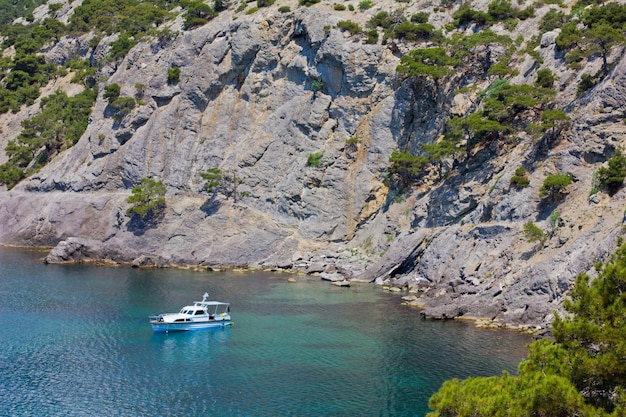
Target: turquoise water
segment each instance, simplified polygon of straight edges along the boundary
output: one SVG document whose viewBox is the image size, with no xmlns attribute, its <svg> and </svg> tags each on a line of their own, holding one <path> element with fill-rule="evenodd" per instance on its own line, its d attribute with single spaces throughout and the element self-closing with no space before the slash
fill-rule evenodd
<svg viewBox="0 0 626 417">
<path fill-rule="evenodd" d="M 516 333 L 479 330 L 466 323 L 424 321 L 415 310 L 399 305 L 399 297 L 365 284 L 347 289 L 334 287 L 315 278 L 298 276 L 298 283 L 287 283 L 288 275 L 260 273 L 201 273 L 188 271 L 43 265 L 40 253 L 0 248 L 0 416 L 425 416 L 428 399 L 447 378 L 500 374 L 503 369 L 514 373 L 518 362 L 527 354 L 524 346 L 530 339 Z M 231 302 L 234 327 L 186 333 L 153 334 L 146 317 L 151 314 L 177 311 L 184 305 L 200 299 L 206 290 L 211 298 Z"/>
</svg>

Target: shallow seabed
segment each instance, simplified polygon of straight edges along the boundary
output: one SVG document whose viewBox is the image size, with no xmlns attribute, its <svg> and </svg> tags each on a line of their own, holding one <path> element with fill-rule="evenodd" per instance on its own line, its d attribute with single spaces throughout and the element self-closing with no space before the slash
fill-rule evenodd
<svg viewBox="0 0 626 417">
<path fill-rule="evenodd" d="M 287 283 L 288 275 L 261 273 L 199 273 L 190 271 L 43 265 L 40 252 L 0 248 L 0 416 L 425 416 L 428 398 L 448 378 L 500 374 L 503 369 L 513 373 L 525 354 L 530 337 L 513 332 L 475 329 L 470 323 L 424 321 L 414 309 L 399 305 L 399 297 L 366 284 L 341 289 L 310 277 L 297 277 L 298 283 Z M 146 318 L 152 314 L 177 311 L 184 305 L 201 298 L 206 290 L 212 299 L 231 302 L 234 327 L 185 333 L 153 334 Z"/>
</svg>

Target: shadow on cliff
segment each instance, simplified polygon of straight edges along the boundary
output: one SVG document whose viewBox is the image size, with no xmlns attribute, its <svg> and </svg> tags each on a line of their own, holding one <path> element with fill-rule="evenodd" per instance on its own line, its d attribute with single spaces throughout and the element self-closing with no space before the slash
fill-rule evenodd
<svg viewBox="0 0 626 417">
<path fill-rule="evenodd" d="M 162 222 L 165 216 L 164 211 L 158 211 L 160 212 L 146 216 L 142 216 L 135 214 L 130 214 L 130 219 L 127 224 L 127 230 L 132 233 L 136 236 L 142 236 L 147 230 L 155 228 Z"/>
<path fill-rule="evenodd" d="M 214 193 L 214 195 L 209 198 L 200 206 L 200 210 L 206 214 L 208 216 L 210 216 L 218 212 L 221 205 L 221 201 L 220 201 L 216 198 Z"/>
</svg>

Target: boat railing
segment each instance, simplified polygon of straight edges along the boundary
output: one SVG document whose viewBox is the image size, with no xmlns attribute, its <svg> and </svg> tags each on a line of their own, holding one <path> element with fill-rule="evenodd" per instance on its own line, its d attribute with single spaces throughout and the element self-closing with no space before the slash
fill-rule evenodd
<svg viewBox="0 0 626 417">
<path fill-rule="evenodd" d="M 149 318 L 150 321 L 163 321 L 163 317 L 167 315 L 173 314 L 177 314 L 175 313 L 161 313 L 163 314 L 154 315 L 150 315 Z"/>
</svg>

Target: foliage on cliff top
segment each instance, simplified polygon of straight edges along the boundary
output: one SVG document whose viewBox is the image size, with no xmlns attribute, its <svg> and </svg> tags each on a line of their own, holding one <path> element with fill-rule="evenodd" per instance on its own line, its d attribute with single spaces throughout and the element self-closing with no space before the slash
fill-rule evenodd
<svg viewBox="0 0 626 417">
<path fill-rule="evenodd" d="M 32 11 L 38 6 L 46 2 L 48 0 L 0 0 L 0 27 L 11 22 L 15 19 L 20 17 L 24 17 L 28 20 L 32 19 Z"/>
<path fill-rule="evenodd" d="M 554 340 L 540 339 L 530 344 L 528 358 L 519 365 L 519 376 L 510 376 L 506 372 L 501 376 L 449 380 L 430 398 L 429 405 L 434 411 L 428 414 L 429 417 L 560 416 L 575 416 L 618 417 L 626 414 L 626 315 L 626 245 L 622 244 L 606 264 L 598 266 L 598 277 L 594 279 L 584 273 L 577 275 L 575 286 L 564 306 L 569 316 L 563 317 L 557 314 L 553 324 Z"/>
<path fill-rule="evenodd" d="M 52 95 L 41 100 L 41 113 L 22 122 L 22 131 L 15 140 L 10 141 L 5 149 L 9 160 L 0 167 L 0 182 L 11 188 L 26 175 L 44 165 L 50 158 L 63 149 L 73 146 L 85 131 L 97 93 L 96 89 L 87 88 L 81 93 L 73 97 L 68 97 L 65 93 L 58 91 Z"/>
</svg>

